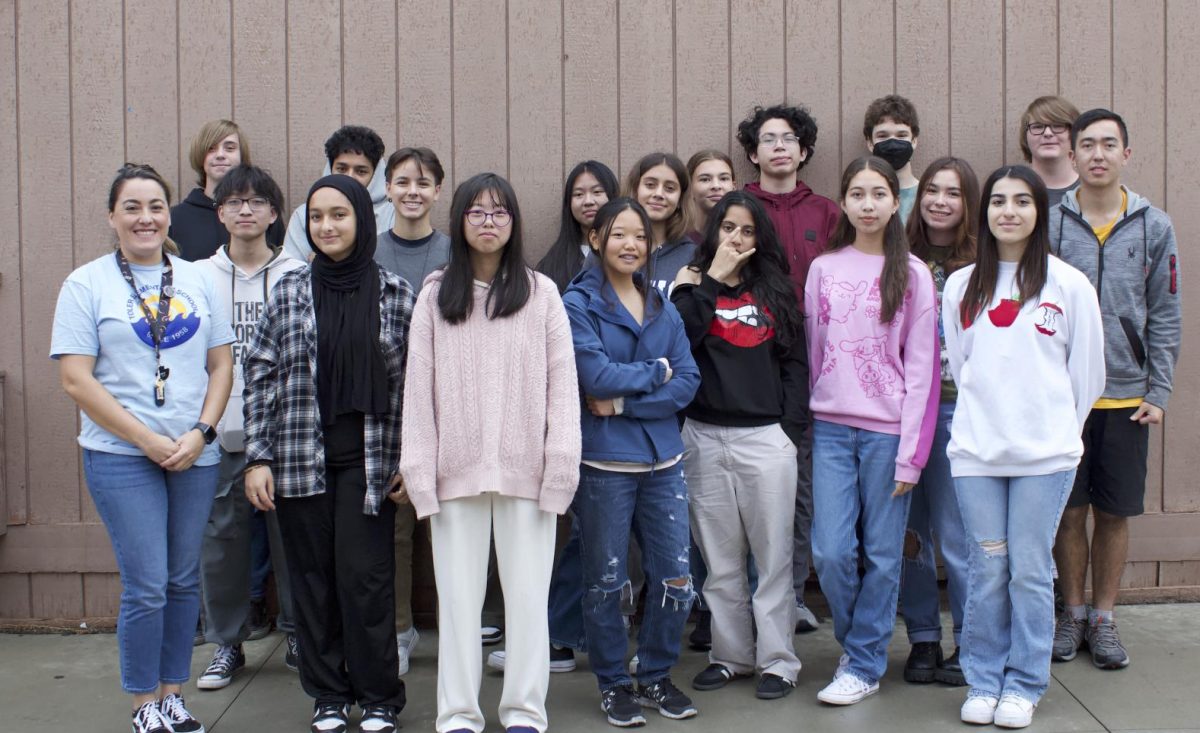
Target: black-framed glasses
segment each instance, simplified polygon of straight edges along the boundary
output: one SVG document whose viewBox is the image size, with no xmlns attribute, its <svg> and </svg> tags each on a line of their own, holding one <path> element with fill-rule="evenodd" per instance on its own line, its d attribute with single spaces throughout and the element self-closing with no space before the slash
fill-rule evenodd
<svg viewBox="0 0 1200 733">
<path fill-rule="evenodd" d="M 230 198 L 226 199 L 222 202 L 222 206 L 227 213 L 235 214 L 241 211 L 244 204 L 248 204 L 252 212 L 256 213 L 260 213 L 270 207 L 270 201 L 264 197 L 252 197 L 247 199 L 237 198 Z"/>
<path fill-rule="evenodd" d="M 511 213 L 505 209 L 498 209 L 492 212 L 487 212 L 481 209 L 470 209 L 465 214 L 467 222 L 473 226 L 481 226 L 490 218 L 496 227 L 502 228 L 508 225 L 511 221 Z"/>
<path fill-rule="evenodd" d="M 800 141 L 797 135 L 790 133 L 779 135 L 768 133 L 758 137 L 758 143 L 761 145 L 774 146 L 777 142 L 781 142 L 785 145 L 798 145 Z"/>
<path fill-rule="evenodd" d="M 1035 135 L 1042 135 L 1048 127 L 1053 134 L 1061 134 L 1067 131 L 1071 126 L 1064 123 L 1044 123 L 1034 122 L 1027 125 L 1028 132 Z"/>
</svg>

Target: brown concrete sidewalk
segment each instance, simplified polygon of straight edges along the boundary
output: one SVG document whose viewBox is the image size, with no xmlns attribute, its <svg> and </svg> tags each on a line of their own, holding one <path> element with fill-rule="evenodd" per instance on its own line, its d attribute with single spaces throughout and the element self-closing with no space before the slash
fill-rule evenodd
<svg viewBox="0 0 1200 733">
<path fill-rule="evenodd" d="M 1123 606 L 1117 609 L 1122 635 L 1133 662 L 1129 668 L 1111 673 L 1093 668 L 1085 653 L 1071 663 L 1054 665 L 1052 685 L 1037 711 L 1031 731 L 1135 731 L 1200 730 L 1200 604 Z M 706 663 L 705 655 L 685 649 L 674 679 L 692 696 L 701 712 L 696 719 L 676 722 L 647 711 L 647 730 L 705 733 L 720 731 L 874 731 L 928 733 L 971 730 L 957 719 L 965 691 L 940 685 L 916 686 L 903 683 L 900 672 L 908 649 L 901 624 L 891 650 L 891 666 L 878 694 L 849 709 L 819 705 L 815 696 L 833 672 L 838 654 L 829 623 L 795 640 L 804 666 L 796 692 L 780 701 L 760 701 L 753 697 L 753 682 L 736 682 L 714 693 L 691 692 L 688 682 Z M 120 692 L 114 634 L 84 636 L 0 635 L 0 733 L 128 731 L 128 697 Z M 189 707 L 212 733 L 301 733 L 308 730 L 311 703 L 301 690 L 297 676 L 284 667 L 281 634 L 247 644 L 248 665 L 224 691 L 199 692 L 191 682 L 184 688 Z M 552 675 L 549 705 L 550 729 L 566 733 L 612 731 L 599 709 L 594 677 L 588 671 L 584 655 L 576 672 Z M 406 731 L 432 731 L 435 712 L 437 635 L 431 631 L 423 632 L 406 681 L 409 704 L 400 717 Z M 482 696 L 489 731 L 501 730 L 496 718 L 501 674 L 486 670 Z M 193 662 L 193 677 L 207 665 L 213 646 L 197 647 Z"/>
</svg>

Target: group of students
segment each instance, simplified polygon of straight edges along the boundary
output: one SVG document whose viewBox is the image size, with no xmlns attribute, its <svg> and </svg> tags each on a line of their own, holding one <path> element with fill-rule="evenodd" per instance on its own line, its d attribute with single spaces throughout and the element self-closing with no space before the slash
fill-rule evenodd
<svg viewBox="0 0 1200 733">
<path fill-rule="evenodd" d="M 203 731 L 182 700 L 203 587 L 207 635 L 218 647 L 197 687 L 222 688 L 246 661 L 251 510 L 267 515 L 289 663 L 314 701 L 313 732 L 347 731 L 355 703 L 362 732 L 394 731 L 405 700 L 403 680 L 417 636 L 411 609 L 413 527 L 428 517 L 438 595 L 437 731 L 482 732 L 483 605 L 491 574 L 503 588 L 506 647 L 487 661 L 505 672 L 498 719 L 509 733 L 545 732 L 549 672 L 573 670 L 575 652 L 587 652 L 609 724 L 643 726 L 647 706 L 674 720 L 695 717 L 698 707 L 671 680 L 694 601 L 704 609 L 689 640 L 710 658 L 690 686 L 705 692 L 757 674 L 756 697 L 777 700 L 793 691 L 801 667 L 792 635 L 820 623 L 803 601 L 810 552 L 843 654 L 819 701 L 848 706 L 878 691 L 899 604 L 912 646 L 904 679 L 969 686 L 962 721 L 1024 728 L 1048 684 L 1050 664 L 1088 646 L 1098 667 L 1128 665 L 1112 616 L 1111 548 L 1097 549 L 1101 524 L 1119 536 L 1122 518 L 1141 512 L 1148 425 L 1162 420 L 1181 337 L 1177 251 L 1169 217 L 1119 183 L 1130 153 L 1124 120 L 1106 109 L 1078 113 L 1059 97 L 1035 100 L 1022 120 L 1021 148 L 1033 166 L 1001 166 L 982 185 L 962 158 L 937 158 L 918 179 L 910 166 L 920 127 L 910 102 L 893 94 L 870 105 L 862 132 L 869 152 L 846 167 L 835 201 L 812 192 L 798 173 L 814 152 L 817 124 L 801 106 L 756 107 L 736 134 L 760 179 L 737 190 L 732 161 L 722 151 L 699 151 L 687 164 L 665 151 L 640 158 L 620 186 L 610 168 L 591 160 L 576 165 L 565 182 L 559 238 L 534 270 L 526 265 L 518 195 L 501 175 L 478 173 L 454 189 L 446 234 L 430 224 L 444 172 L 432 150 L 406 146 L 388 156 L 374 131 L 349 125 L 326 141 L 328 167 L 282 233 L 283 194 L 267 172 L 251 165 L 244 135 L 228 120 L 207 124 L 192 146 L 200 186 L 187 201 L 209 205 L 224 233 L 181 227 L 165 180 L 149 166 L 126 164 L 110 185 L 109 214 L 117 249 L 71 273 L 60 292 L 51 344 L 67 393 L 80 405 L 86 483 L 112 539 L 123 585 L 118 631 L 122 685 L 133 697 L 133 733 Z M 944 557 L 956 647 L 944 658 L 933 545 Z M 1094 608 L 1083 604 L 1088 538 L 1077 534 L 1090 506 L 1096 515 Z M 627 660 L 628 613 L 645 593 L 634 659 Z M 571 513 L 571 538 L 555 560 L 556 517 Z M 1052 576 L 1056 561 L 1065 605 L 1056 620 Z"/>
</svg>

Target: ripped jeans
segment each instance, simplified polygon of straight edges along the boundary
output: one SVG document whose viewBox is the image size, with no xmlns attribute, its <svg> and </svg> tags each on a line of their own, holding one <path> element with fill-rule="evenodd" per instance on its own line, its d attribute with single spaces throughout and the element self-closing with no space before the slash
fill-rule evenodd
<svg viewBox="0 0 1200 733">
<path fill-rule="evenodd" d="M 964 615 L 961 664 L 972 694 L 999 696 L 1012 693 L 1037 704 L 1048 686 L 1055 623 L 1052 584 L 1052 551 L 1058 524 L 1073 483 L 1075 469 L 1045 475 L 1016 477 L 956 476 L 956 492 L 967 535 L 968 553 L 968 592 Z"/>
<path fill-rule="evenodd" d="M 644 614 L 638 637 L 638 682 L 647 686 L 669 675 L 678 658 L 682 633 L 695 595 L 689 571 L 690 544 L 687 490 L 681 462 L 664 470 L 630 473 L 609 471 L 583 465 L 573 507 L 579 525 L 584 593 L 583 614 L 590 663 L 601 691 L 632 683 L 625 666 L 627 639 L 621 612 L 622 597 L 631 594 L 627 565 L 630 531 L 635 531 L 641 550 L 647 590 Z"/>
</svg>

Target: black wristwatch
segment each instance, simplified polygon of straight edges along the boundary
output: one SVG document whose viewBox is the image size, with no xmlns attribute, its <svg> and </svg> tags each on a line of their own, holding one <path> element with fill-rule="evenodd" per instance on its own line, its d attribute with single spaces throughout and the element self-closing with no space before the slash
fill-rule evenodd
<svg viewBox="0 0 1200 733">
<path fill-rule="evenodd" d="M 200 431 L 206 444 L 212 444 L 217 437 L 217 432 L 215 428 L 203 422 L 198 422 L 191 428 Z"/>
</svg>

